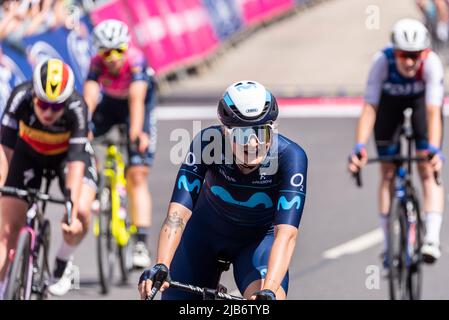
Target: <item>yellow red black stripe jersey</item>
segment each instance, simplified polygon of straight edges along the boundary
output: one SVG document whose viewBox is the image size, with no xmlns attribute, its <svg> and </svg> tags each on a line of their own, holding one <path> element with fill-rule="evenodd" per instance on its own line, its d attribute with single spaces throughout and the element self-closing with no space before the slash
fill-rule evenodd
<svg viewBox="0 0 449 320">
<path fill-rule="evenodd" d="M 63 115 L 51 126 L 43 126 L 37 118 L 34 111 L 33 98 L 33 87 L 31 82 L 26 82 L 16 87 L 13 91 L 8 101 L 3 115 L 1 120 L 0 133 L 0 143 L 12 149 L 19 145 L 32 150 L 38 155 L 47 156 L 58 156 L 67 154 L 67 161 L 73 161 L 77 160 L 84 161 L 88 156 L 86 149 L 88 127 L 87 118 L 88 110 L 83 98 L 78 93 L 74 92 L 66 101 Z"/>
</svg>

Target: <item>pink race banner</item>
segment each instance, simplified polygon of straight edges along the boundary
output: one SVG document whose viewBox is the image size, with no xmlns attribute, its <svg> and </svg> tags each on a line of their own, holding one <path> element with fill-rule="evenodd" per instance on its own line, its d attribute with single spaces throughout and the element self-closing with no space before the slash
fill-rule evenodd
<svg viewBox="0 0 449 320">
<path fill-rule="evenodd" d="M 164 13 L 158 5 L 158 1 L 137 0 L 132 2 L 128 2 L 128 11 L 134 22 L 133 26 L 140 46 L 144 52 L 150 64 L 157 73 L 162 73 L 173 69 L 178 61 L 179 57 L 164 16 Z"/>
<path fill-rule="evenodd" d="M 219 44 L 219 39 L 215 33 L 207 11 L 200 0 L 185 0 L 181 2 L 185 3 L 186 9 L 184 12 L 184 16 L 188 30 L 188 37 L 192 48 L 193 58 L 197 59 L 201 59 L 215 51 Z"/>
<path fill-rule="evenodd" d="M 295 6 L 295 0 L 241 0 L 237 2 L 239 3 L 242 16 L 245 25 L 253 25 L 259 23 L 263 21 L 269 20 L 278 15 L 294 8 Z"/>
<path fill-rule="evenodd" d="M 203 6 L 201 0 L 160 0 L 156 1 L 150 0 L 136 0 L 131 2 L 123 0 L 115 0 L 94 10 L 91 15 L 94 26 L 103 20 L 112 18 L 127 22 L 133 36 L 134 43 L 143 50 L 150 64 L 157 73 L 167 72 L 193 60 L 203 58 L 217 48 L 219 44 L 206 10 Z"/>
</svg>

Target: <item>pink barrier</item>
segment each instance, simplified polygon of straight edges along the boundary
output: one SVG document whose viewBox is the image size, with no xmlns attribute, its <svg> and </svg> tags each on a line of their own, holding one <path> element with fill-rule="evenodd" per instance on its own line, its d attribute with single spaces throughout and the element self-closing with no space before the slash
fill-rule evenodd
<svg viewBox="0 0 449 320">
<path fill-rule="evenodd" d="M 207 10 L 201 0 L 135 0 L 131 2 L 123 0 L 114 0 L 97 8 L 90 14 L 94 25 L 105 19 L 114 18 L 126 22 L 130 28 L 132 35 L 132 42 L 143 50 L 150 64 L 158 74 L 170 71 L 180 66 L 208 56 L 221 44 L 214 30 Z M 239 0 L 240 12 L 245 25 L 252 25 L 269 19 L 295 7 L 295 0 Z"/>
<path fill-rule="evenodd" d="M 135 31 L 138 36 L 140 46 L 148 59 L 150 64 L 155 70 L 158 73 L 173 69 L 175 64 L 179 59 L 177 51 L 170 33 L 169 27 L 164 16 L 164 8 L 159 7 L 158 3 L 163 1 L 152 1 L 138 0 L 132 2 L 128 9 L 132 18 Z"/>
<path fill-rule="evenodd" d="M 245 25 L 251 25 L 259 23 L 263 21 L 269 20 L 274 17 L 295 7 L 295 0 L 240 0 L 239 3 L 242 14 L 243 22 L 244 20 Z"/>
<path fill-rule="evenodd" d="M 112 18 L 121 20 L 127 23 L 131 30 L 135 43 L 143 50 L 151 65 L 157 73 L 166 72 L 192 60 L 203 58 L 217 48 L 219 42 L 214 32 L 207 13 L 200 0 L 186 0 L 182 1 L 174 0 L 134 0 L 130 6 L 130 2 L 122 0 L 116 0 L 98 8 L 92 12 L 91 17 L 94 24 L 106 19 Z"/>
</svg>

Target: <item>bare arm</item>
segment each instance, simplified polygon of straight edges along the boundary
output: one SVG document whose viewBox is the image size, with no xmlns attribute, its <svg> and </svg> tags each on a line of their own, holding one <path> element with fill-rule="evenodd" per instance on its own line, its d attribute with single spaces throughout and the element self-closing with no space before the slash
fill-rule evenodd
<svg viewBox="0 0 449 320">
<path fill-rule="evenodd" d="M 192 214 L 192 211 L 180 204 L 173 202 L 169 206 L 167 216 L 163 224 L 160 232 L 157 253 L 157 259 L 156 263 L 162 263 L 169 267 L 171 263 L 182 236 L 185 227 Z"/>
<path fill-rule="evenodd" d="M 427 121 L 429 138 L 428 140 L 430 144 L 437 147 L 441 147 L 442 131 L 441 106 L 428 105 L 427 108 Z"/>
<path fill-rule="evenodd" d="M 446 2 L 446 0 L 433 0 L 435 5 L 437 9 L 438 17 L 438 21 L 444 22 L 448 22 L 449 20 L 449 11 L 448 6 Z"/>
<path fill-rule="evenodd" d="M 372 131 L 373 130 L 376 118 L 376 107 L 369 103 L 365 103 L 362 110 L 361 115 L 360 115 L 356 132 L 356 143 L 361 143 L 366 144 Z"/>
<path fill-rule="evenodd" d="M 83 95 L 85 100 L 88 107 L 89 112 L 92 116 L 97 106 L 98 99 L 100 94 L 100 88 L 99 84 L 95 81 L 91 80 L 87 80 L 84 85 L 84 93 Z"/>
<path fill-rule="evenodd" d="M 148 87 L 148 83 L 146 81 L 142 81 L 133 81 L 130 86 L 129 99 L 130 128 L 130 132 L 129 133 L 131 141 L 134 141 L 143 130 L 145 114 L 145 99 Z"/>
<path fill-rule="evenodd" d="M 67 163 L 68 170 L 66 178 L 66 189 L 70 189 L 71 195 L 72 205 L 73 203 L 72 212 L 72 220 L 76 219 L 77 215 L 79 199 L 81 192 L 82 182 L 84 174 L 85 166 L 84 162 L 80 161 L 72 161 Z"/>
<path fill-rule="evenodd" d="M 9 168 L 9 164 L 11 160 L 13 153 L 13 149 L 10 148 L 0 144 L 0 186 L 4 186 L 8 172 Z"/>
<path fill-rule="evenodd" d="M 275 239 L 270 253 L 267 272 L 263 287 L 262 289 L 268 289 L 276 293 L 287 271 L 295 248 L 298 229 L 293 226 L 285 224 L 282 224 L 275 226 Z"/>
</svg>

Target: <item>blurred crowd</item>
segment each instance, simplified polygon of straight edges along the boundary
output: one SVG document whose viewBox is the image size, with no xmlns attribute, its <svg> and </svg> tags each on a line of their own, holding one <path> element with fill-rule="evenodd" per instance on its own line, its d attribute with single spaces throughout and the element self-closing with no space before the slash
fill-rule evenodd
<svg viewBox="0 0 449 320">
<path fill-rule="evenodd" d="M 67 16 L 66 3 L 68 1 L 62 0 L 1 0 L 0 17 L 0 40 L 14 43 L 20 41 L 23 37 L 47 31 L 48 30 L 65 24 Z"/>
<path fill-rule="evenodd" d="M 75 8 L 84 11 L 88 11 L 99 3 L 106 2 L 102 0 L 12 0 L 0 0 L 0 41 L 6 41 L 15 47 L 20 47 L 21 39 L 24 37 L 40 33 L 63 26 L 70 26 L 73 22 L 74 12 Z"/>
</svg>

